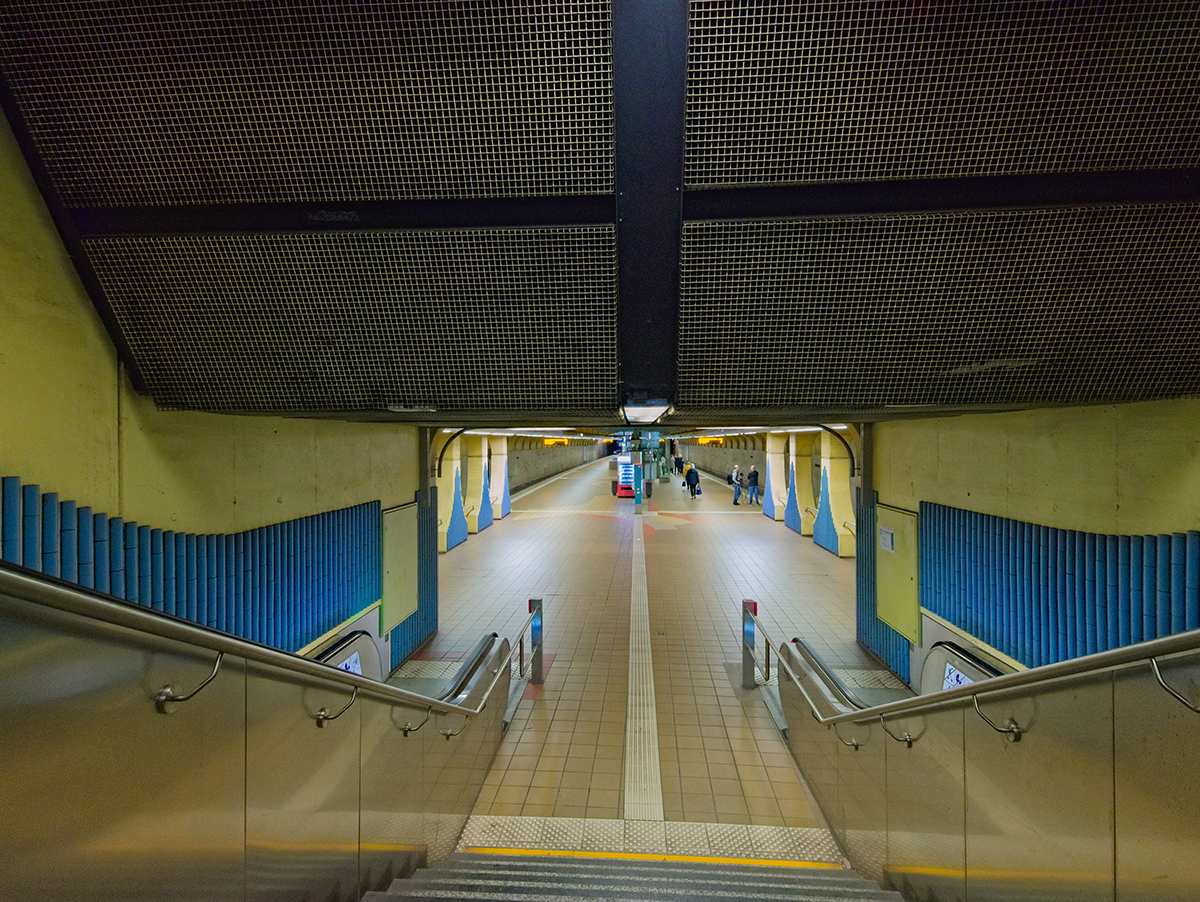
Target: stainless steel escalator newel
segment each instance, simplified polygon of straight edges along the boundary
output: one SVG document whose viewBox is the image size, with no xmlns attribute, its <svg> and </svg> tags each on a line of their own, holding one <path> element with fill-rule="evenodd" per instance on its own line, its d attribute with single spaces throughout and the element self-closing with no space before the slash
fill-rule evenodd
<svg viewBox="0 0 1200 902">
<path fill-rule="evenodd" d="M 991 728 L 997 732 L 1004 734 L 1009 741 L 1014 742 L 1018 742 L 1025 730 L 1021 728 L 1015 719 L 1010 716 L 1004 727 L 998 726 L 980 710 L 978 699 L 978 695 L 972 695 L 972 698 L 976 712 Z"/>
<path fill-rule="evenodd" d="M 1200 706 L 1194 705 L 1190 702 L 1178 691 L 1166 683 L 1166 682 L 1160 671 L 1157 659 L 1151 656 L 1150 661 L 1152 670 L 1157 681 L 1161 687 L 1191 711 L 1200 714 Z"/>
<path fill-rule="evenodd" d="M 358 686 L 355 686 L 350 699 L 344 707 L 335 714 L 330 715 L 327 708 L 321 708 L 314 717 L 318 728 L 323 728 L 326 722 L 332 720 L 337 719 L 349 709 L 356 699 Z"/>
<path fill-rule="evenodd" d="M 173 684 L 164 685 L 154 697 L 157 711 L 163 714 L 168 714 L 173 712 L 175 708 L 167 706 L 184 702 L 191 699 L 211 682 L 218 674 L 223 658 L 223 652 L 219 652 L 211 674 L 190 693 L 183 695 L 177 695 Z"/>
</svg>

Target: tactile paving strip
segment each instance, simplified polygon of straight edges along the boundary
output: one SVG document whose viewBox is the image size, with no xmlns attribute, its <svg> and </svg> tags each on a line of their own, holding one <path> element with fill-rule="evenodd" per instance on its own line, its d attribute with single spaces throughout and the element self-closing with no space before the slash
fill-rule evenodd
<svg viewBox="0 0 1200 902">
<path fill-rule="evenodd" d="M 842 862 L 842 855 L 831 833 L 822 828 L 794 828 L 705 823 L 595 819 L 498 816 L 471 816 L 458 843 L 458 851 L 488 848 L 534 849 L 552 851 L 605 852 L 631 854 L 676 855 L 792 861 L 806 861 L 836 864 Z"/>
<path fill-rule="evenodd" d="M 652 659 L 643 521 L 640 514 L 634 517 L 634 544 L 631 601 L 629 680 L 626 729 L 626 748 L 624 786 L 624 814 L 630 819 L 662 821 L 664 814 L 658 740 L 658 722 Z"/>
</svg>

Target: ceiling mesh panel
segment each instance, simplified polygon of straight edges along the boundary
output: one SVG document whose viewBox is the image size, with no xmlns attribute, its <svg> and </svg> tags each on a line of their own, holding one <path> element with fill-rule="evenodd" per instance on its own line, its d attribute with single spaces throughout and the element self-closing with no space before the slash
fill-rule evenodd
<svg viewBox="0 0 1200 902">
<path fill-rule="evenodd" d="M 1200 284 L 1200 205 L 1174 205 L 885 216 L 766 222 L 686 223 L 684 229 L 677 410 L 815 406 L 830 409 L 905 407 L 955 408 L 995 404 L 1092 404 L 1200 394 L 1200 319 L 1195 285 Z"/>
<path fill-rule="evenodd" d="M 756 184 L 878 180 L 1193 166 L 1200 164 L 1200 131 L 1196 127 L 1196 99 L 1200 93 L 1200 5 L 1191 0 L 1070 2 L 966 0 L 962 2 L 882 2 L 870 0 L 718 2 L 692 0 L 688 75 L 685 182 L 691 188 Z"/>
<path fill-rule="evenodd" d="M 156 403 L 162 407 L 252 411 L 363 411 L 388 407 L 524 411 L 613 412 L 617 377 L 615 231 L 612 227 L 378 232 L 96 239 L 84 242 L 103 288 Z"/>
<path fill-rule="evenodd" d="M 42 158 L 67 206 L 578 195 L 613 191 L 613 137 L 611 23 L 608 3 L 588 0 L 508 0 L 504 2 L 279 2 L 61 3 L 15 1 L 0 6 L 0 57 Z"/>
</svg>

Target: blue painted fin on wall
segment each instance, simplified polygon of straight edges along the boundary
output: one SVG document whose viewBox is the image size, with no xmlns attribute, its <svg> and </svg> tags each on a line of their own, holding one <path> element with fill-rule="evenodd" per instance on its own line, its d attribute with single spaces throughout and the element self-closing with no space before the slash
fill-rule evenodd
<svg viewBox="0 0 1200 902">
<path fill-rule="evenodd" d="M 775 517 L 775 505 L 776 503 L 772 486 L 773 469 L 771 465 L 771 458 L 768 456 L 763 477 L 763 484 L 761 487 L 761 512 L 766 516 L 772 519 Z"/>
<path fill-rule="evenodd" d="M 502 475 L 502 493 L 500 501 L 500 517 L 502 518 L 510 513 L 511 509 L 511 502 L 509 480 L 509 473 L 507 456 L 504 460 L 504 471 Z"/>
<path fill-rule="evenodd" d="M 494 517 L 490 494 L 490 475 L 488 465 L 484 463 L 482 477 L 483 481 L 479 513 L 477 523 L 477 532 L 486 528 L 493 523 Z"/>
<path fill-rule="evenodd" d="M 784 522 L 787 527 L 798 533 L 802 533 L 802 523 L 801 514 L 798 505 L 798 500 L 794 464 L 791 468 L 788 497 Z"/>
<path fill-rule="evenodd" d="M 1200 621 L 1200 532 L 1137 536 L 1118 536 L 1059 529 L 923 502 L 918 523 L 921 604 L 985 643 L 1032 667 L 1064 660 L 1196 628 Z"/>
<path fill-rule="evenodd" d="M 828 480 L 828 469 L 822 468 L 820 497 L 813 535 L 814 541 L 817 545 L 837 554 L 839 550 L 839 539 L 836 527 L 833 520 Z"/>
<path fill-rule="evenodd" d="M 468 524 L 466 519 L 461 489 L 461 471 L 456 467 L 454 477 L 454 494 L 450 521 L 447 527 L 447 550 L 468 539 Z"/>
</svg>

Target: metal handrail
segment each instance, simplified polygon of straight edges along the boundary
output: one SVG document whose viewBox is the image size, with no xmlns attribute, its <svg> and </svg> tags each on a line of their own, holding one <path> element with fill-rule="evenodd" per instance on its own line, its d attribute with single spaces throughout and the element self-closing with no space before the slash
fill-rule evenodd
<svg viewBox="0 0 1200 902">
<path fill-rule="evenodd" d="M 1105 651 L 991 678 L 985 681 L 831 716 L 821 716 L 818 707 L 789 663 L 781 648 L 778 658 L 780 668 L 786 671 L 811 707 L 813 717 L 822 724 L 854 723 L 859 724 L 894 715 L 916 715 L 943 708 L 967 699 L 975 702 L 977 696 L 1004 694 L 1034 685 L 1041 686 L 1066 680 L 1087 678 L 1108 671 L 1125 668 L 1149 661 L 1153 670 L 1157 670 L 1157 659 L 1166 656 L 1200 651 L 1200 629 Z M 999 731 L 1016 735 L 1026 730 L 1010 721 L 1008 728 Z"/>
<path fill-rule="evenodd" d="M 856 523 L 852 521 L 843 521 L 843 527 L 846 527 L 851 533 L 851 534 L 856 536 Z"/>
<path fill-rule="evenodd" d="M 124 603 L 93 596 L 75 587 L 30 576 L 5 568 L 0 568 L 0 593 L 35 602 L 49 608 L 85 617 L 97 621 L 272 666 L 315 681 L 342 685 L 357 690 L 360 695 L 388 703 L 474 717 L 481 713 L 500 675 L 510 667 L 513 654 L 511 646 L 502 665 L 498 668 L 476 708 L 447 703 L 365 678 L 358 675 L 180 620 L 161 612 L 153 612 Z"/>
</svg>

